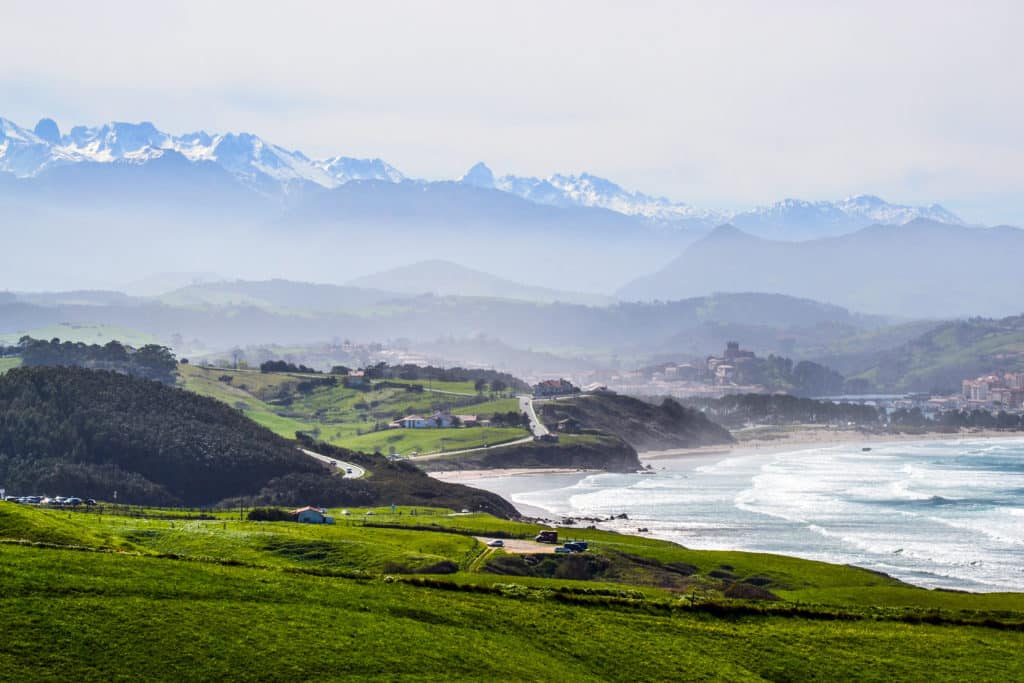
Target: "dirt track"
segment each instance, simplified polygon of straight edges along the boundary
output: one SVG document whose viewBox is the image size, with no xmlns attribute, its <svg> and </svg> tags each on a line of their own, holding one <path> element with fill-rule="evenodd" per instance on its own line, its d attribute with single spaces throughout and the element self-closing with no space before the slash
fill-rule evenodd
<svg viewBox="0 0 1024 683">
<path fill-rule="evenodd" d="M 539 543 L 531 540 L 513 539 L 502 539 L 504 544 L 503 550 L 508 553 L 513 554 L 553 554 L 556 544 L 551 544 Z M 480 541 L 486 544 L 495 539 L 486 537 L 475 537 Z"/>
</svg>

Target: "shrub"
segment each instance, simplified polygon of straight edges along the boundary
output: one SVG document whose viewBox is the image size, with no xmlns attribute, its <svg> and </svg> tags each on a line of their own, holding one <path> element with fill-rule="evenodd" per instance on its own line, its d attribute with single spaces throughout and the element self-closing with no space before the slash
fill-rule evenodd
<svg viewBox="0 0 1024 683">
<path fill-rule="evenodd" d="M 288 521 L 292 518 L 288 512 L 279 508 L 271 508 L 266 507 L 262 508 L 255 508 L 249 512 L 247 518 L 251 521 Z"/>
</svg>

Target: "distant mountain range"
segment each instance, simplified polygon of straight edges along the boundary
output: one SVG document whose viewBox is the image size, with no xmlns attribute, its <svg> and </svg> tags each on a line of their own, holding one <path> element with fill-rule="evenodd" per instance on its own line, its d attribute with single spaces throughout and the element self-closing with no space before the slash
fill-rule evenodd
<svg viewBox="0 0 1024 683">
<path fill-rule="evenodd" d="M 248 133 L 213 134 L 201 131 L 176 136 L 160 131 L 151 123 L 110 123 L 95 127 L 77 126 L 64 134 L 52 119 L 43 119 L 31 130 L 0 117 L 0 170 L 20 179 L 30 179 L 58 194 L 97 191 L 97 184 L 122 183 L 127 189 L 138 185 L 131 172 L 115 171 L 103 167 L 141 167 L 157 163 L 160 171 L 146 173 L 172 194 L 175 187 L 223 194 L 245 201 L 229 180 L 264 198 L 271 197 L 276 202 L 260 209 L 260 213 L 273 206 L 300 207 L 298 215 L 307 217 L 316 212 L 305 204 L 306 199 L 357 181 L 363 181 L 345 195 L 350 202 L 325 201 L 328 207 L 351 210 L 355 194 L 360 205 L 384 183 L 393 185 L 410 183 L 424 188 L 438 183 L 411 179 L 381 159 L 360 159 L 342 156 L 313 159 L 297 150 L 290 150 Z M 614 182 L 587 173 L 572 175 L 557 173 L 545 178 L 506 175 L 498 178 L 481 162 L 459 179 L 458 184 L 512 195 L 534 204 L 565 209 L 597 209 L 632 218 L 659 229 L 701 233 L 727 222 L 757 235 L 785 239 L 805 239 L 846 233 L 873 224 L 903 224 L 922 217 L 943 224 L 964 225 L 962 218 L 938 205 L 919 207 L 891 204 L 875 196 L 861 195 L 834 202 L 789 199 L 745 212 L 702 209 L 663 197 L 625 190 Z M 505 204 L 492 194 L 475 199 L 478 212 L 500 212 Z M 440 212 L 454 209 L 448 193 L 435 194 Z M 597 212 L 587 217 L 606 223 Z M 25 194 L 29 186 L 20 183 L 17 190 Z M 68 173 L 68 167 L 81 167 L 77 173 Z M 183 178 L 186 174 L 196 176 L 193 182 Z M 389 200 L 402 198 L 386 192 Z"/>
<path fill-rule="evenodd" d="M 558 302 L 591 305 L 608 305 L 615 301 L 612 297 L 576 292 L 554 290 L 540 287 L 534 287 L 494 276 L 488 273 L 440 259 L 424 261 L 357 278 L 349 282 L 350 286 L 396 292 L 409 295 L 426 294 L 441 296 L 483 297 L 521 300 L 547 303 Z"/>
<path fill-rule="evenodd" d="M 721 349 L 727 340 L 739 339 L 759 350 L 780 352 L 807 345 L 824 346 L 853 334 L 882 327 L 886 321 L 806 299 L 764 294 L 726 294 L 666 303 L 616 304 L 601 307 L 466 296 L 405 295 L 374 289 L 275 280 L 222 282 L 191 285 L 154 299 L 131 297 L 116 292 L 0 293 L 0 338 L 14 344 L 22 335 L 41 332 L 64 339 L 78 327 L 96 326 L 137 331 L 162 340 L 200 340 L 206 349 L 224 349 L 237 345 L 277 343 L 287 345 L 322 343 L 336 337 L 362 342 L 402 339 L 427 344 L 443 339 L 453 343 L 469 340 L 501 340 L 513 348 L 566 353 L 577 359 L 615 354 L 644 357 L 662 353 L 702 355 Z"/>
<path fill-rule="evenodd" d="M 891 204 L 873 195 L 857 195 L 837 202 L 819 201 L 814 202 L 788 198 L 770 205 L 745 211 L 728 211 L 701 209 L 665 198 L 626 190 L 613 182 L 590 174 L 572 175 L 555 174 L 547 178 L 504 176 L 497 178 L 482 161 L 471 168 L 459 181 L 480 187 L 505 191 L 538 203 L 561 207 L 576 206 L 598 207 L 627 215 L 640 216 L 662 224 L 673 224 L 700 229 L 709 229 L 728 222 L 754 233 L 801 239 L 840 234 L 873 224 L 902 224 L 921 218 L 961 226 L 965 222 L 958 216 L 938 205 L 919 207 Z"/>
<path fill-rule="evenodd" d="M 802 242 L 772 241 L 753 236 L 733 226 L 723 226 L 686 248 L 676 259 L 652 275 L 639 278 L 616 292 L 624 300 L 674 300 L 711 292 L 770 292 L 814 299 L 874 314 L 923 318 L 969 317 L 979 315 L 999 317 L 1021 313 L 1024 296 L 1021 257 L 1024 252 L 1024 230 L 1009 227 L 971 228 L 918 219 L 901 226 L 875 225 L 846 235 Z"/>
</svg>

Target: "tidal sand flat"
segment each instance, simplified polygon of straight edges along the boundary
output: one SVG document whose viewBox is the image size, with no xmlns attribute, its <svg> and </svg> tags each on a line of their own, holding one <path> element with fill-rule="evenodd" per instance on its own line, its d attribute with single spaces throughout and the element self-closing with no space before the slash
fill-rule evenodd
<svg viewBox="0 0 1024 683">
<path fill-rule="evenodd" d="M 649 461 L 654 470 L 651 474 L 577 473 L 482 477 L 464 483 L 504 495 L 525 514 L 548 516 L 605 516 L 627 514 L 629 519 L 606 522 L 604 526 L 630 532 L 646 527 L 650 534 L 699 549 L 726 549 L 776 553 L 870 568 L 925 587 L 981 591 L 1024 590 L 1024 438 L 879 443 L 834 445 L 787 449 L 743 449 L 728 453 L 664 456 Z"/>
</svg>

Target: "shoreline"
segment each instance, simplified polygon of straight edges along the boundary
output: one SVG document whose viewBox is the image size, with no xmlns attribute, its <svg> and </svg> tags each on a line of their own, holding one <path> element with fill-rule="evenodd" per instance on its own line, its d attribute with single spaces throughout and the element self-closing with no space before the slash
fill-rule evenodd
<svg viewBox="0 0 1024 683">
<path fill-rule="evenodd" d="M 603 473 L 607 470 L 598 469 L 551 468 L 497 468 L 493 469 L 459 470 L 434 471 L 427 474 L 433 478 L 451 483 L 457 483 L 482 479 L 492 478 L 541 475 L 578 474 L 583 475 Z"/>
<path fill-rule="evenodd" d="M 779 438 L 767 439 L 751 439 L 729 444 L 676 449 L 642 451 L 637 454 L 643 464 L 656 460 L 720 455 L 725 456 L 746 456 L 758 454 L 768 455 L 789 450 L 802 450 L 820 447 L 853 446 L 860 444 L 878 445 L 924 441 L 992 440 L 1024 440 L 1024 432 L 1005 432 L 993 430 L 953 433 L 930 432 L 922 434 L 890 434 L 864 433 L 846 430 L 809 429 L 790 433 Z M 433 471 L 427 474 L 436 479 L 452 483 L 462 483 L 481 479 L 538 475 L 579 474 L 583 475 L 605 473 L 606 469 L 547 468 L 507 468 Z"/>
</svg>

